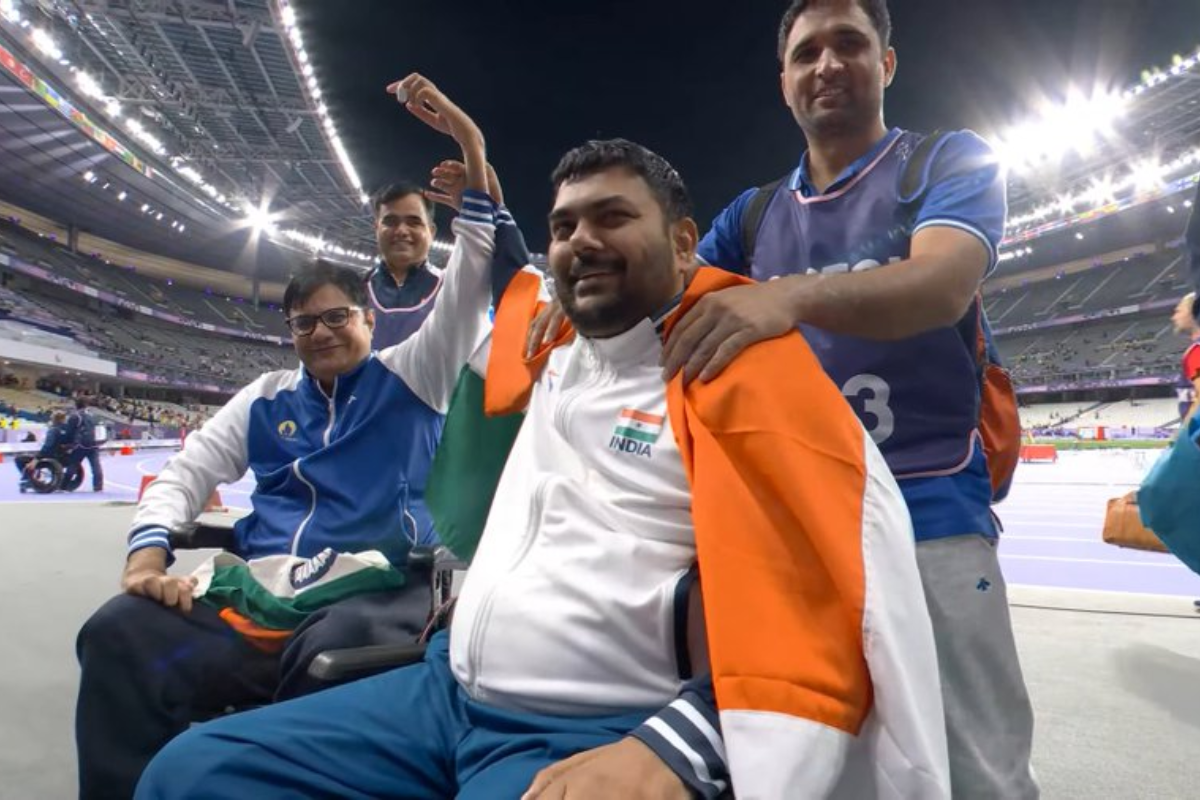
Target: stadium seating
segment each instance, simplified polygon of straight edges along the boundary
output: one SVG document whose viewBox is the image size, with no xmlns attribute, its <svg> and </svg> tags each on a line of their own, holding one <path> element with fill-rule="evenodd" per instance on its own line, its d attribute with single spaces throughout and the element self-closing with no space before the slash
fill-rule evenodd
<svg viewBox="0 0 1200 800">
<path fill-rule="evenodd" d="M 1175 301 L 1188 291 L 1183 251 L 1175 246 L 1156 251 L 1148 245 L 1111 258 L 1097 257 L 1096 265 L 1080 271 L 1041 273 L 1041 279 L 1015 282 L 1013 276 L 1005 276 L 1003 289 L 985 285 L 985 304 L 1002 358 L 1019 386 L 1122 380 L 1153 376 L 1168 384 L 1172 379 L 1186 341 L 1174 333 L 1169 318 Z"/>
<path fill-rule="evenodd" d="M 24 285 L 20 292 L 0 286 L 0 317 L 4 318 L 11 337 L 21 330 L 28 336 L 41 338 L 46 346 L 81 352 L 115 361 L 119 367 L 151 376 L 155 380 L 219 386 L 231 393 L 265 371 L 292 367 L 296 361 L 291 347 L 210 333 L 121 310 L 58 286 L 23 277 Z M 1 248 L 7 253 L 75 281 L 112 292 L 119 297 L 204 323 L 281 336 L 286 333 L 280 313 L 211 297 L 194 290 L 168 286 L 140 276 L 135 281 L 120 270 L 95 259 L 84 267 L 82 259 L 57 245 L 3 223 Z"/>
</svg>

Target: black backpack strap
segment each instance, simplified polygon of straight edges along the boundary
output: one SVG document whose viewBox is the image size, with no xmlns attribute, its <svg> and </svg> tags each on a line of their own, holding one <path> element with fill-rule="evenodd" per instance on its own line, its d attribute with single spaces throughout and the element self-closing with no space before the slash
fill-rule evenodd
<svg viewBox="0 0 1200 800">
<path fill-rule="evenodd" d="M 749 269 L 752 264 L 758 229 L 767 205 L 778 188 L 792 173 L 784 176 L 758 188 L 746 207 L 742 216 L 740 235 L 745 266 L 748 274 Z"/>
<path fill-rule="evenodd" d="M 921 197 L 926 190 L 928 168 L 933 157 L 944 141 L 949 137 L 950 132 L 936 131 L 925 137 L 920 141 L 907 161 L 901 174 L 896 193 L 901 203 L 912 203 Z"/>
</svg>

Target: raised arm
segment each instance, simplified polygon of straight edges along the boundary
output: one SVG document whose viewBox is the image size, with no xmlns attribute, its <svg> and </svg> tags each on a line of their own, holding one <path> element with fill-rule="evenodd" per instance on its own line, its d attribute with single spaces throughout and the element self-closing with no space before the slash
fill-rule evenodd
<svg viewBox="0 0 1200 800">
<path fill-rule="evenodd" d="M 493 179 L 492 191 L 499 193 L 498 183 L 488 168 L 483 134 L 475 122 L 428 79 L 415 73 L 389 86 L 388 91 L 405 98 L 404 107 L 422 122 L 454 139 L 460 148 L 464 174 L 452 188 L 435 172 L 434 188 L 446 199 L 459 204 L 459 216 L 452 225 L 456 240 L 433 311 L 417 333 L 399 345 L 383 351 L 379 357 L 431 408 L 445 413 L 459 372 L 485 335 L 490 283 L 489 267 L 495 247 L 498 206 L 489 192 L 489 171 Z"/>
</svg>

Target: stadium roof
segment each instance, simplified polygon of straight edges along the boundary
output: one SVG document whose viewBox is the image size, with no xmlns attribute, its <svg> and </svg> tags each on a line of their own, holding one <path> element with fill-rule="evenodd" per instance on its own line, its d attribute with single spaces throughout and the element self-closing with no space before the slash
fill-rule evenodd
<svg viewBox="0 0 1200 800">
<path fill-rule="evenodd" d="M 0 189 L 11 199 L 31 202 L 41 211 L 168 256 L 187 250 L 193 260 L 279 277 L 295 259 L 265 243 L 258 248 L 255 233 L 306 252 L 326 242 L 326 255 L 361 265 L 369 262 L 373 248 L 359 180 L 323 103 L 286 0 L 54 0 L 37 4 L 17 0 L 0 0 L 0 38 L 17 69 L 0 70 L 0 124 L 7 175 L 0 178 Z"/>
<path fill-rule="evenodd" d="M 753 158 L 790 162 L 797 137 L 765 75 L 774 69 L 770 31 L 778 9 L 755 6 L 735 19 L 699 14 L 688 17 L 693 34 L 740 36 L 754 29 L 754 77 L 738 76 L 748 90 L 729 97 L 730 70 L 750 68 L 716 57 L 695 61 L 667 47 L 695 47 L 661 37 L 683 3 L 667 3 L 638 26 L 625 25 L 608 10 L 588 11 L 589 44 L 553 35 L 583 10 L 540 7 L 536 14 L 507 9 L 465 11 L 436 2 L 354 5 L 276 0 L 0 0 L 0 42 L 34 73 L 34 81 L 0 69 L 1 194 L 43 213 L 154 252 L 278 279 L 298 257 L 257 237 L 305 252 L 317 248 L 348 263 L 366 264 L 373 250 L 360 180 L 321 91 L 336 93 L 339 118 L 353 121 L 351 145 L 374 176 L 418 172 L 445 155 L 424 130 L 395 127 L 396 110 L 381 97 L 382 84 L 416 65 L 431 72 L 479 116 L 502 165 L 527 165 L 521 181 L 513 181 L 510 203 L 540 216 L 545 190 L 541 176 L 553 155 L 585 135 L 630 135 L 673 152 L 696 192 L 701 214 L 758 174 Z M 1031 238 L 1184 190 L 1200 171 L 1200 57 L 1184 54 L 1121 91 L 1067 90 L 1065 73 L 1043 68 L 1044 80 L 1022 83 L 1009 119 L 1030 118 L 1006 129 L 985 130 L 1013 165 L 1007 258 L 1023 252 Z M 927 46 L 937 37 L 934 22 L 960 6 L 947 0 L 922 17 L 906 5 L 893 4 L 901 52 L 912 56 L 906 84 L 888 91 L 904 114 L 929 111 L 930 98 L 943 98 L 957 111 L 932 123 L 962 125 L 963 98 L 975 96 L 982 71 L 976 62 L 962 61 L 976 79 L 961 86 L 937 84 L 947 53 Z M 662 108 L 658 75 L 697 68 L 695 92 L 721 87 L 725 104 L 751 103 L 730 117 L 738 128 L 749 122 L 765 139 L 759 146 L 705 115 L 706 137 L 682 136 L 695 122 L 675 110 L 666 124 L 651 112 Z M 1004 51 L 1022 29 L 1006 28 L 995 37 L 965 21 L 990 6 L 979 0 L 954 23 L 970 50 Z M 1052 23 L 1033 13 L 1031 0 L 1005 16 L 1024 19 L 1028 34 Z M 460 60 L 437 33 L 450 24 L 473 58 Z M 529 120 L 529 97 L 552 97 L 561 110 Z M 607 58 L 610 39 L 626 38 L 633 57 Z M 511 59 L 511 36 L 544 43 Z M 627 13 L 651 11 L 632 1 L 616 5 Z M 1005 73 L 1019 74 L 1024 64 L 1009 63 Z M 1171 22 L 1161 3 L 1154 17 Z"/>
</svg>

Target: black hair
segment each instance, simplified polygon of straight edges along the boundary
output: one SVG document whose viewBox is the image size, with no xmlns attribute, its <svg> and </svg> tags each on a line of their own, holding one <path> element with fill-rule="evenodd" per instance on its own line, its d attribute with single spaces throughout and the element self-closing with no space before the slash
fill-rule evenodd
<svg viewBox="0 0 1200 800">
<path fill-rule="evenodd" d="M 881 44 L 881 51 L 885 52 L 890 45 L 891 21 L 887 0 L 856 0 L 871 22 Z M 785 61 L 787 43 L 797 18 L 809 8 L 819 5 L 828 0 L 792 0 L 782 17 L 778 34 L 778 56 L 781 63 Z"/>
<path fill-rule="evenodd" d="M 421 186 L 413 182 L 405 180 L 401 180 L 383 186 L 372 194 L 370 200 L 373 216 L 378 217 L 380 209 L 387 204 L 407 196 L 416 195 L 420 197 L 425 208 L 427 221 L 433 223 L 435 210 L 433 201 L 428 198 Z"/>
<path fill-rule="evenodd" d="M 344 293 L 354 305 L 364 308 L 369 308 L 369 301 L 362 273 L 352 268 L 338 265 L 318 258 L 293 274 L 286 288 L 283 300 L 283 312 L 289 315 L 292 309 L 308 300 L 313 294 L 326 285 L 333 285 Z"/>
<path fill-rule="evenodd" d="M 683 180 L 673 167 L 661 156 L 642 146 L 624 139 L 591 140 L 565 154 L 551 175 L 551 181 L 556 191 L 565 183 L 579 180 L 612 168 L 624 168 L 640 176 L 648 185 L 663 211 L 668 224 L 692 216 L 692 203 Z"/>
</svg>

